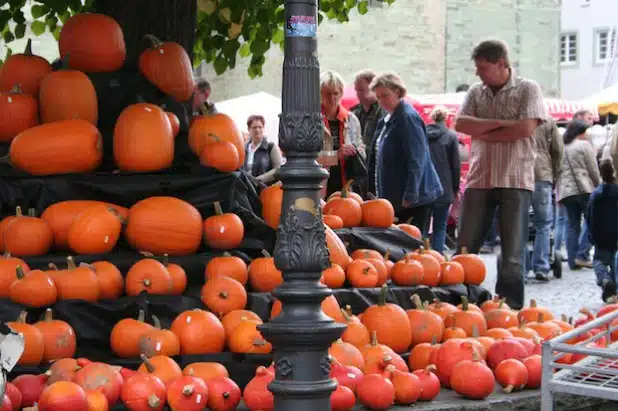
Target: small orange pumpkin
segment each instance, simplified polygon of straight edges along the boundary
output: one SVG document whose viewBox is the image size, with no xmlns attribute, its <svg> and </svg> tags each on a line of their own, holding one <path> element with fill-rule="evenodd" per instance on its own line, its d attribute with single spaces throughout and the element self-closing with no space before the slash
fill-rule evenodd
<svg viewBox="0 0 618 411">
<path fill-rule="evenodd" d="M 163 355 L 159 355 L 148 358 L 143 354 L 140 355 L 142 362 L 137 371 L 140 373 L 149 374 L 156 376 L 167 386 L 173 381 L 181 377 L 182 377 L 182 370 L 174 360 L 167 356 Z"/>
<path fill-rule="evenodd" d="M 24 93 L 37 97 L 41 83 L 44 77 L 52 71 L 52 67 L 46 59 L 32 53 L 32 39 L 28 38 L 24 53 L 13 54 L 6 59 L 0 69 L 0 91 L 7 92 L 11 90 L 16 84 L 20 84 Z"/>
<path fill-rule="evenodd" d="M 43 359 L 44 351 L 44 338 L 40 331 L 32 325 L 27 324 L 27 311 L 22 311 L 16 321 L 5 324 L 15 332 L 23 335 L 25 345 L 24 350 L 17 362 L 17 364 L 24 365 L 39 365 Z"/>
<path fill-rule="evenodd" d="M 373 197 L 374 198 L 363 202 L 361 207 L 362 211 L 362 225 L 367 227 L 388 228 L 392 225 L 395 219 L 395 213 L 392 203 L 386 199 Z"/>
<path fill-rule="evenodd" d="M 486 275 L 486 267 L 482 259 L 477 254 L 468 254 L 466 248 L 462 246 L 461 254 L 455 255 L 452 260 L 460 263 L 464 267 L 465 280 L 465 284 L 481 285 L 485 279 Z"/>
<path fill-rule="evenodd" d="M 324 214 L 329 214 L 338 216 L 342 219 L 344 227 L 356 227 L 361 225 L 362 219 L 362 209 L 359 203 L 355 200 L 348 197 L 349 187 L 353 181 L 352 179 L 346 183 L 346 186 L 342 189 L 340 197 L 334 197 L 328 200 L 323 208 Z"/>
<path fill-rule="evenodd" d="M 262 323 L 246 319 L 244 319 L 237 325 L 228 337 L 228 346 L 231 352 L 246 354 L 269 354 L 272 350 L 272 346 L 269 342 L 265 340 L 260 332 L 256 327 Z"/>
<path fill-rule="evenodd" d="M 250 264 L 248 270 L 249 282 L 254 290 L 261 292 L 270 292 L 283 283 L 282 272 L 277 269 L 274 262 L 274 258 L 265 250 L 262 250 L 263 257 L 255 258 Z"/>
<path fill-rule="evenodd" d="M 200 161 L 202 165 L 213 168 L 221 172 L 231 172 L 236 170 L 241 166 L 239 153 L 235 145 L 228 141 L 225 141 L 214 135 L 209 136 L 214 142 L 206 144 L 200 155 Z"/>
<path fill-rule="evenodd" d="M 16 135 L 39 124 L 38 115 L 38 102 L 36 98 L 27 94 L 23 94 L 18 83 L 10 92 L 0 92 L 0 142 L 5 143 L 10 143 Z"/>
<path fill-rule="evenodd" d="M 116 245 L 119 239 L 122 228 L 122 223 L 115 209 L 100 204 L 88 208 L 78 215 L 73 221 L 69 229 L 68 238 L 69 247 L 78 254 L 105 254 L 111 251 Z"/>
<path fill-rule="evenodd" d="M 225 275 L 235 279 L 243 285 L 246 285 L 248 280 L 248 268 L 244 260 L 225 251 L 222 256 L 213 257 L 206 265 L 205 272 L 205 280 L 221 275 Z"/>
<path fill-rule="evenodd" d="M 125 281 L 126 295 L 133 296 L 139 295 L 142 291 L 146 291 L 147 293 L 164 295 L 170 293 L 172 289 L 172 280 L 168 271 L 162 263 L 152 258 L 146 258 L 135 263 L 129 270 L 126 275 Z"/>
<path fill-rule="evenodd" d="M 162 329 L 160 321 L 157 316 L 152 316 L 154 328 L 145 332 L 139 337 L 138 344 L 141 352 L 148 358 L 159 355 L 168 356 L 175 356 L 180 354 L 180 344 L 177 336 L 172 331 L 168 330 Z"/>
<path fill-rule="evenodd" d="M 11 301 L 25 306 L 38 308 L 52 305 L 57 301 L 58 293 L 55 283 L 46 273 L 40 270 L 32 270 L 26 276 L 20 265 L 16 269 L 16 280 L 9 287 L 9 297 Z"/>
<path fill-rule="evenodd" d="M 81 265 L 78 267 L 71 256 L 67 256 L 67 262 L 68 268 L 66 272 L 56 277 L 55 282 L 58 293 L 58 300 L 64 300 L 77 299 L 92 302 L 96 302 L 99 297 L 99 281 L 94 271 L 87 265 Z"/>
<path fill-rule="evenodd" d="M 11 220 L 2 233 L 3 239 L 4 250 L 18 257 L 25 257 L 42 255 L 46 254 L 50 251 L 53 244 L 53 233 L 48 223 L 44 220 L 35 216 L 34 208 L 29 210 L 28 216 L 22 215 L 20 207 L 17 207 L 15 218 Z"/>
<path fill-rule="evenodd" d="M 139 310 L 137 319 L 131 318 L 125 318 L 117 322 L 112 328 L 110 336 L 110 345 L 113 353 L 122 358 L 138 357 L 141 352 L 139 341 L 141 336 L 146 333 L 155 329 L 153 326 L 145 322 L 145 314 L 143 310 Z"/>
<path fill-rule="evenodd" d="M 218 353 L 222 352 L 225 346 L 225 331 L 219 319 L 213 314 L 204 310 L 195 309 L 183 312 L 174 319 L 170 328 L 179 338 L 181 355 L 205 354 Z M 208 338 L 203 337 L 208 334 Z"/>
<path fill-rule="evenodd" d="M 216 215 L 207 218 L 204 222 L 204 240 L 207 245 L 216 249 L 229 250 L 238 247 L 242 242 L 244 235 L 244 224 L 238 215 L 231 213 L 223 213 L 221 203 L 215 200 L 214 205 Z"/>
<path fill-rule="evenodd" d="M 201 294 L 202 302 L 208 307 L 210 311 L 217 314 L 222 317 L 232 311 L 244 309 L 247 303 L 247 294 L 243 285 L 231 277 L 223 276 L 217 276 L 207 280 L 206 284 L 202 287 Z"/>
<path fill-rule="evenodd" d="M 43 320 L 34 324 L 34 327 L 38 329 L 43 337 L 44 350 L 42 362 L 51 362 L 63 358 L 69 358 L 73 357 L 76 351 L 76 337 L 74 329 L 67 322 L 59 320 L 53 318 L 53 314 L 51 309 L 47 309 Z"/>
</svg>

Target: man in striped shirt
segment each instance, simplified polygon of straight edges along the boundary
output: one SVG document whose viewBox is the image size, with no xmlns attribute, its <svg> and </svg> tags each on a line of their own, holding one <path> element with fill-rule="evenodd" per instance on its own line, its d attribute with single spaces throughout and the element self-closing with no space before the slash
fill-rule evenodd
<svg viewBox="0 0 618 411">
<path fill-rule="evenodd" d="M 547 118 L 540 87 L 535 81 L 517 77 L 510 64 L 506 45 L 500 41 L 491 40 L 480 43 L 471 54 L 476 67 L 476 73 L 482 82 L 471 87 L 461 107 L 456 120 L 455 129 L 472 137 L 470 164 L 460 218 L 458 252 L 465 247 L 470 253 L 478 253 L 489 230 L 495 210 L 499 208 L 499 223 L 501 239 L 502 266 L 499 270 L 496 291 L 513 309 L 521 309 L 524 301 L 524 251 L 528 233 L 527 223 L 531 196 L 535 186 L 534 166 L 536 155 L 536 142 L 533 134 L 538 125 Z"/>
</svg>

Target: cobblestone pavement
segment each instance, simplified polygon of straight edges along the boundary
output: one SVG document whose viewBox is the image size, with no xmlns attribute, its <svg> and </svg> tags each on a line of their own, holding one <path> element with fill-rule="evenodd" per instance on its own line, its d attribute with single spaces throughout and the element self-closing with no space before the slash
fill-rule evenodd
<svg viewBox="0 0 618 411">
<path fill-rule="evenodd" d="M 562 265 L 562 279 L 556 279 L 552 278 L 550 282 L 544 283 L 529 279 L 525 289 L 526 306 L 531 299 L 535 299 L 539 305 L 550 308 L 554 315 L 566 314 L 577 318 L 579 309 L 585 307 L 590 309 L 594 312 L 602 306 L 601 295 L 601 290 L 596 284 L 596 279 L 592 269 L 582 269 L 572 272 L 565 261 Z M 480 255 L 486 263 L 488 269 L 487 278 L 483 286 L 493 293 L 495 289 L 497 275 L 496 260 L 496 254 Z"/>
</svg>

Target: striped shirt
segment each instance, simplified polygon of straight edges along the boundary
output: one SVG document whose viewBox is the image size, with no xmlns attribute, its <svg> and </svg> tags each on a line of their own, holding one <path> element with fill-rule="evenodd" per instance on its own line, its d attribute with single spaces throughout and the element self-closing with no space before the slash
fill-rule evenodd
<svg viewBox="0 0 618 411">
<path fill-rule="evenodd" d="M 506 188 L 524 189 L 534 191 L 535 176 L 534 169 L 536 154 L 536 143 L 534 135 L 525 138 L 507 142 L 487 141 L 472 138 L 469 171 L 467 175 L 466 187 L 481 189 Z M 534 81 L 516 77 L 512 71 L 509 80 L 503 88 L 494 93 L 491 88 L 482 84 L 476 84 L 470 88 L 460 108 L 458 115 L 487 119 L 512 120 L 537 119 L 544 121 L 547 115 L 540 86 Z"/>
</svg>

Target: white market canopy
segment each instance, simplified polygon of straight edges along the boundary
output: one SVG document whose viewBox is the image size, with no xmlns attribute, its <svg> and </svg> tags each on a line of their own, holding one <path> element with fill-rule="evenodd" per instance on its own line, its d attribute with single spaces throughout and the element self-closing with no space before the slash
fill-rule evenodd
<svg viewBox="0 0 618 411">
<path fill-rule="evenodd" d="M 598 108 L 599 115 L 604 115 L 611 114 L 618 115 L 618 84 L 611 86 L 602 91 L 583 100 L 582 101 L 584 104 Z"/>
<path fill-rule="evenodd" d="M 247 132 L 247 118 L 252 115 L 262 115 L 265 119 L 265 135 L 268 141 L 278 144 L 279 116 L 281 112 L 281 99 L 266 92 L 259 92 L 257 93 L 219 102 L 215 102 L 216 109 L 220 112 L 230 116 L 242 132 Z"/>
</svg>

